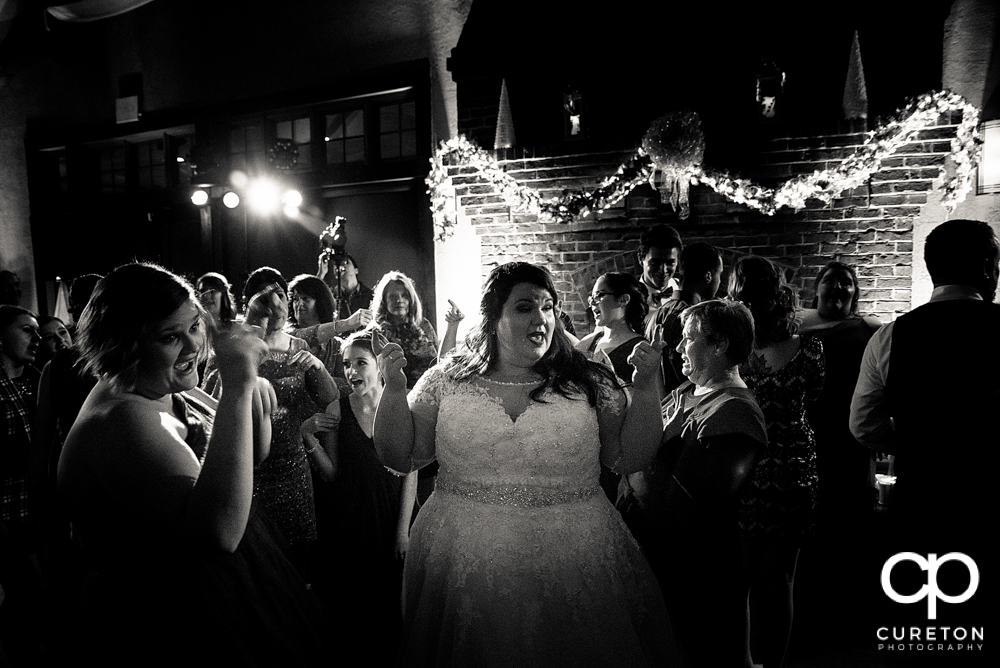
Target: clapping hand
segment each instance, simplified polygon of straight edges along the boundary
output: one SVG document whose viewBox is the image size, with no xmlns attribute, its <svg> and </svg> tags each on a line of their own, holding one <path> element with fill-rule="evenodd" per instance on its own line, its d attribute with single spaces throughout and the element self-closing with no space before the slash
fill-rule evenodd
<svg viewBox="0 0 1000 668">
<path fill-rule="evenodd" d="M 372 338 L 372 348 L 377 358 L 380 372 L 388 389 L 400 390 L 405 391 L 406 385 L 406 376 L 402 369 L 406 366 L 407 361 L 402 349 L 398 344 L 390 343 L 380 331 L 373 329 Z"/>
<path fill-rule="evenodd" d="M 338 416 L 334 416 L 327 412 L 317 413 L 308 418 L 301 423 L 300 433 L 304 435 L 314 435 L 318 433 L 335 431 L 338 428 L 340 420 Z"/>
<path fill-rule="evenodd" d="M 322 368 L 323 366 L 322 362 L 313 354 L 308 350 L 301 350 L 293 355 L 293 357 L 289 360 L 289 364 L 296 366 L 302 370 L 305 371 L 316 368 Z"/>
<path fill-rule="evenodd" d="M 216 356 L 220 377 L 225 387 L 236 387 L 243 384 L 256 382 L 258 365 L 267 353 L 267 346 L 259 335 L 260 329 L 238 323 L 234 323 L 224 329 L 217 329 L 209 325 L 212 329 L 213 348 Z"/>
<path fill-rule="evenodd" d="M 354 312 L 346 321 L 346 330 L 351 331 L 364 328 L 373 320 L 373 312 L 369 309 L 362 308 Z"/>
</svg>

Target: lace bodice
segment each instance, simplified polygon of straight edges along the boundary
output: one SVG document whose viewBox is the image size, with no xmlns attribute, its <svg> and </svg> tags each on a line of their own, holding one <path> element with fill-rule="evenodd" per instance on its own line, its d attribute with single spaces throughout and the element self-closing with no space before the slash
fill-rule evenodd
<svg viewBox="0 0 1000 668">
<path fill-rule="evenodd" d="M 504 402 L 517 403 L 516 394 L 527 395 L 536 385 L 502 384 L 479 377 L 458 383 L 437 366 L 426 374 L 408 396 L 412 409 L 419 417 L 436 421 L 436 457 L 440 466 L 438 485 L 455 491 L 492 490 L 486 495 L 529 494 L 507 500 L 520 505 L 533 505 L 531 494 L 541 495 L 540 501 L 597 489 L 601 445 L 598 434 L 598 415 L 583 393 L 572 400 L 550 391 L 543 396 L 544 403 L 527 399 L 524 411 L 512 418 L 505 410 Z M 620 414 L 624 406 L 624 397 L 614 389 L 602 386 L 597 407 Z M 518 487 L 520 492 L 508 491 Z"/>
</svg>

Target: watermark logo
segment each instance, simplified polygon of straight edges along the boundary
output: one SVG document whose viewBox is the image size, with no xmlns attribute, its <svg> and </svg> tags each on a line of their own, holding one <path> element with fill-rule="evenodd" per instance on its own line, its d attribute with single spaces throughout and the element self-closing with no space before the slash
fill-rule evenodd
<svg viewBox="0 0 1000 668">
<path fill-rule="evenodd" d="M 937 619 L 937 603 L 938 599 L 949 604 L 959 604 L 969 600 L 977 591 L 979 584 L 979 570 L 975 561 L 965 553 L 954 552 L 945 554 L 940 557 L 935 553 L 929 553 L 926 558 L 919 554 L 911 552 L 901 552 L 889 558 L 884 564 L 881 574 L 881 582 L 883 590 L 890 599 L 898 603 L 905 604 L 915 603 L 928 598 L 928 620 Z M 891 582 L 891 574 L 894 567 L 902 561 L 912 561 L 928 574 L 927 582 L 914 594 L 902 595 L 895 591 Z M 950 561 L 957 561 L 965 565 L 969 573 L 969 584 L 965 591 L 957 595 L 950 595 L 940 590 L 937 583 L 937 573 L 940 566 Z"/>
</svg>

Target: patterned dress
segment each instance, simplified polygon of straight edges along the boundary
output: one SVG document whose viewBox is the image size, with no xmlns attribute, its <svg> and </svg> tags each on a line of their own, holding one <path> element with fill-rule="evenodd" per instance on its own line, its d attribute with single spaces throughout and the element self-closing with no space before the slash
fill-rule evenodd
<svg viewBox="0 0 1000 668">
<path fill-rule="evenodd" d="M 479 377 L 457 382 L 439 365 L 423 376 L 408 397 L 415 418 L 435 424 L 437 459 L 440 465 L 438 486 L 412 527 L 410 548 L 405 561 L 403 659 L 404 666 L 627 666 L 676 665 L 677 650 L 659 588 L 633 537 L 598 485 L 600 449 L 597 412 L 583 396 L 571 399 L 549 391 L 514 418 L 505 412 L 504 396 L 529 392 L 535 385 L 497 383 Z M 625 396 L 606 384 L 600 394 L 599 407 L 621 414 Z"/>
<path fill-rule="evenodd" d="M 759 462 L 750 487 L 741 505 L 739 517 L 741 531 L 745 537 L 779 539 L 798 541 L 813 534 L 817 499 L 817 461 L 815 436 L 806 416 L 806 404 L 818 398 L 824 383 L 825 363 L 822 343 L 814 336 L 802 335 L 799 349 L 787 365 L 770 374 L 751 361 L 740 370 L 741 375 L 755 395 L 765 418 L 769 443 L 767 456 Z"/>
<path fill-rule="evenodd" d="M 258 373 L 273 385 L 278 401 L 277 407 L 272 414 L 272 440 L 268 457 L 254 468 L 254 493 L 292 546 L 316 541 L 317 529 L 311 471 L 299 430 L 302 421 L 323 410 L 338 396 L 328 373 L 315 369 L 305 372 L 288 362 L 299 351 L 308 349 L 308 345 L 302 339 L 292 338 L 287 352 L 269 352 L 259 366 Z"/>
</svg>

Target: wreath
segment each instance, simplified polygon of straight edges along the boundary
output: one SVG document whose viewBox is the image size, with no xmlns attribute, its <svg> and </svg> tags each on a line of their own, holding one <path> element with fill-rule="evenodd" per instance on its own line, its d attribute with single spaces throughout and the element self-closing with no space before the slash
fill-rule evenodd
<svg viewBox="0 0 1000 668">
<path fill-rule="evenodd" d="M 276 139 L 266 151 L 268 163 L 272 168 L 283 171 L 288 171 L 294 169 L 297 165 L 299 152 L 296 144 L 291 139 Z"/>
</svg>

